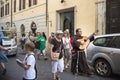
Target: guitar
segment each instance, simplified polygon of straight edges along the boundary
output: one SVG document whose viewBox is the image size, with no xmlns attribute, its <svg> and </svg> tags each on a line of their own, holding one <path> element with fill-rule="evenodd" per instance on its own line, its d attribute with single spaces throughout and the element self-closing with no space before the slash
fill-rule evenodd
<svg viewBox="0 0 120 80">
<path fill-rule="evenodd" d="M 90 42 L 90 40 L 89 39 L 93 37 L 93 36 L 100 31 L 96 30 L 95 32 L 88 37 L 84 36 L 80 39 L 76 40 L 82 44 L 83 45 L 80 45 L 79 49 L 83 50 L 87 47 Z"/>
</svg>

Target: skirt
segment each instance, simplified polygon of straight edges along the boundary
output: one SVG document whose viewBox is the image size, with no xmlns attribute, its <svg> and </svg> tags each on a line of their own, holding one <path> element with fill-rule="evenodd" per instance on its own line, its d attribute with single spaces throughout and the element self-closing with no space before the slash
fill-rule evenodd
<svg viewBox="0 0 120 80">
<path fill-rule="evenodd" d="M 8 63 L 8 59 L 5 52 L 6 51 L 0 50 L 0 62 L 7 63 Z"/>
</svg>

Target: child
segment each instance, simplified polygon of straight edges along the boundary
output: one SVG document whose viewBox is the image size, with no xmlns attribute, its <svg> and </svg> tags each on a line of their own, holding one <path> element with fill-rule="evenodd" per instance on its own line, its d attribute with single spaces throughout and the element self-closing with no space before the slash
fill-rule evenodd
<svg viewBox="0 0 120 80">
<path fill-rule="evenodd" d="M 24 47 L 25 49 L 26 55 L 23 61 L 23 62 L 18 59 L 15 60 L 17 60 L 17 64 L 23 68 L 24 68 L 25 72 L 23 78 L 23 80 L 35 80 L 36 76 L 36 70 L 35 66 L 36 68 L 35 63 L 36 61 L 35 60 L 34 53 L 33 52 L 35 47 L 34 43 L 30 42 L 27 42 Z"/>
</svg>

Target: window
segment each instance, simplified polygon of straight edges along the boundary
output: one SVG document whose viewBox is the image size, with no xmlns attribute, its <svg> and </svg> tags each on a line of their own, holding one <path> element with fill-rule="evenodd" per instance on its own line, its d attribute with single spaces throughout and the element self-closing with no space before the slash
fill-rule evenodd
<svg viewBox="0 0 120 80">
<path fill-rule="evenodd" d="M 107 47 L 109 47 L 112 40 L 112 37 L 100 37 L 102 38 L 98 38 L 92 43 L 96 46 Z"/>
<path fill-rule="evenodd" d="M 23 0 L 23 9 L 25 9 L 26 4 L 26 0 Z"/>
<path fill-rule="evenodd" d="M 32 4 L 31 0 L 29 0 L 29 6 L 30 8 Z"/>
<path fill-rule="evenodd" d="M 110 47 L 115 48 L 120 48 L 120 36 L 117 36 L 112 42 L 110 46 Z"/>
<path fill-rule="evenodd" d="M 19 0 L 19 10 L 25 9 L 26 7 L 26 0 Z"/>
<path fill-rule="evenodd" d="M 37 0 L 33 0 L 33 5 L 36 5 L 37 4 Z"/>
<path fill-rule="evenodd" d="M 32 5 L 37 5 L 37 0 L 29 0 L 29 7 L 34 6 Z"/>
<path fill-rule="evenodd" d="M 2 6 L 1 9 L 1 17 L 5 16 L 4 15 L 4 6 Z"/>
<path fill-rule="evenodd" d="M 19 0 L 19 10 L 21 10 L 21 0 Z"/>
<path fill-rule="evenodd" d="M 7 3 L 5 6 L 5 15 L 7 15 Z"/>
<path fill-rule="evenodd" d="M 14 12 L 16 12 L 16 0 L 14 0 Z"/>
<path fill-rule="evenodd" d="M 8 2 L 5 6 L 5 15 L 8 15 L 9 13 L 9 4 Z"/>
</svg>

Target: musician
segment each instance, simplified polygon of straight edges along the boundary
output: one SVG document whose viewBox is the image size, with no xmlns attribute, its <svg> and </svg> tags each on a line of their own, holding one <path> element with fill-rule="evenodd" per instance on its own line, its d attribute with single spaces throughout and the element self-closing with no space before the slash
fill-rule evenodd
<svg viewBox="0 0 120 80">
<path fill-rule="evenodd" d="M 78 71 L 78 74 L 82 74 L 89 75 L 91 73 L 87 63 L 86 56 L 84 50 L 85 49 L 80 49 L 80 46 L 83 45 L 83 42 L 79 42 L 79 38 L 80 39 L 84 38 L 84 36 L 82 36 L 82 32 L 81 28 L 77 28 L 79 29 L 76 29 L 76 34 L 73 38 L 72 46 L 73 46 L 72 56 L 71 67 L 71 71 L 73 74 L 73 75 L 77 73 Z M 86 40 L 86 42 L 89 42 L 89 40 Z"/>
</svg>

